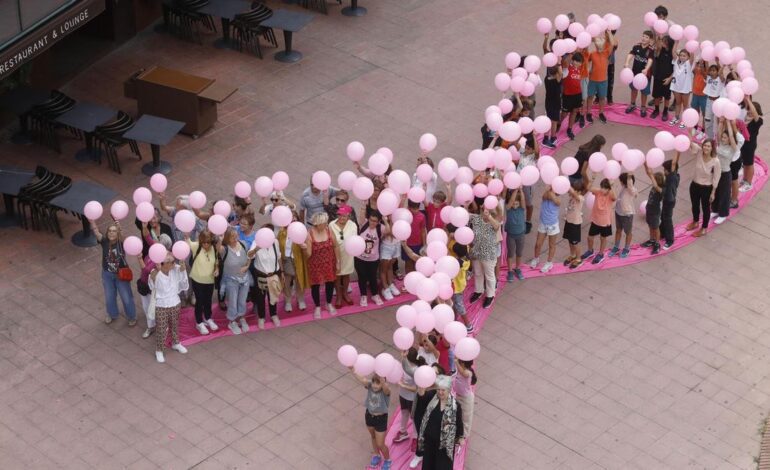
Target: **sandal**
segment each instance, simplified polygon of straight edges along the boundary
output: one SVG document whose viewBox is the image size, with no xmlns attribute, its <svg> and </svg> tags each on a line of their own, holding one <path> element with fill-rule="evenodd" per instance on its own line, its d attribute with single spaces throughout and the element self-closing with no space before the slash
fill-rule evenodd
<svg viewBox="0 0 770 470">
<path fill-rule="evenodd" d="M 705 235 L 706 234 L 706 230 L 704 229 L 702 229 L 695 232 L 691 235 L 694 237 L 701 237 Z"/>
</svg>

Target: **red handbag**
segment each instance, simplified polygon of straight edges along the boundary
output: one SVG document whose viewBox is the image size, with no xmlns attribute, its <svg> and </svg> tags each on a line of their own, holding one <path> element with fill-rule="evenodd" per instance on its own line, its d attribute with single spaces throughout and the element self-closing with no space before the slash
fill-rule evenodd
<svg viewBox="0 0 770 470">
<path fill-rule="evenodd" d="M 133 279 L 133 275 L 132 270 L 128 267 L 120 267 L 122 268 L 118 268 L 117 276 L 120 281 L 130 281 Z"/>
</svg>

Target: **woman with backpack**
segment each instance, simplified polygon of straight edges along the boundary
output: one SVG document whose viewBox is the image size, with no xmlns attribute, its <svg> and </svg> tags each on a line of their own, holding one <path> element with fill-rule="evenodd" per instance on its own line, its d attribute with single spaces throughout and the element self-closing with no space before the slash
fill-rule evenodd
<svg viewBox="0 0 770 470">
<path fill-rule="evenodd" d="M 214 235 L 207 229 L 200 232 L 197 241 L 192 241 L 188 232 L 184 236 L 190 247 L 192 258 L 189 276 L 195 298 L 195 310 L 196 328 L 201 335 L 209 335 L 209 330 L 216 331 L 218 327 L 211 318 L 212 314 L 212 296 L 214 292 L 215 282 L 219 270 L 217 253 L 214 247 Z"/>
<path fill-rule="evenodd" d="M 228 306 L 227 317 L 230 329 L 233 330 L 233 324 L 239 319 L 245 324 L 246 304 L 252 279 L 249 270 L 250 259 L 247 252 L 247 248 L 239 236 L 237 230 L 233 228 L 228 228 L 217 248 L 221 261 L 221 290 L 224 291 Z M 235 328 L 240 329 L 236 322 Z"/>
</svg>

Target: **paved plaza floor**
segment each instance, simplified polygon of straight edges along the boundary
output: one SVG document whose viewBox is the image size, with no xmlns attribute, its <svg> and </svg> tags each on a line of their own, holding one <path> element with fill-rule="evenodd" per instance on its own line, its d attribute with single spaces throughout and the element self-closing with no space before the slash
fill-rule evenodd
<svg viewBox="0 0 770 470">
<path fill-rule="evenodd" d="M 511 283 L 505 288 L 482 332 L 476 411 L 466 469 L 754 469 L 762 425 L 770 406 L 770 242 L 769 193 L 766 188 L 750 205 L 726 223 L 688 248 L 630 267 Z M 19 229 L 0 229 L 0 469 L 228 468 L 361 470 L 369 460 L 369 441 L 363 423 L 363 390 L 336 360 L 336 349 L 347 342 L 371 353 L 390 352 L 395 310 L 389 309 L 198 344 L 184 357 L 169 351 L 166 365 L 154 362 L 154 341 L 141 339 L 142 325 L 129 329 L 123 319 L 105 326 L 99 248 L 76 249 L 67 238 L 80 227 L 76 219 L 61 215 L 65 237 Z M 402 169 L 413 169 L 420 134 L 432 131 L 439 140 L 436 156 L 462 159 L 479 144 L 484 109 L 501 98 L 492 84 L 507 52 L 539 53 L 543 37 L 533 28 L 537 18 L 573 10 L 581 20 L 594 11 L 622 15 L 620 61 L 642 30 L 642 14 L 658 5 L 648 2 L 551 1 L 367 0 L 367 17 L 342 17 L 336 4 L 294 37 L 294 47 L 306 55 L 297 65 L 274 62 L 270 48 L 263 59 L 211 46 L 217 35 L 208 35 L 201 46 L 148 30 L 91 66 L 62 89 L 70 95 L 136 113 L 135 102 L 123 97 L 123 80 L 140 68 L 158 64 L 217 79 L 240 89 L 221 106 L 217 126 L 199 139 L 178 136 L 162 153 L 173 165 L 168 194 L 202 190 L 212 199 L 229 197 L 234 182 L 285 170 L 293 177 L 287 193 L 297 196 L 317 168 L 336 173 L 349 166 L 344 146 L 357 139 L 371 149 L 389 145 Z M 667 1 L 673 21 L 700 26 L 702 37 L 744 46 L 762 85 L 756 99 L 770 108 L 764 77 L 770 77 L 770 60 L 765 33 L 770 3 L 757 0 L 742 3 Z M 151 156 L 145 146 L 141 163 L 121 149 L 122 176 L 94 163 L 78 163 L 73 156 L 82 143 L 65 138 L 61 156 L 39 146 L 0 143 L 0 163 L 30 168 L 40 164 L 79 180 L 91 180 L 115 189 L 127 201 L 135 187 L 148 184 L 139 167 Z M 619 141 L 647 150 L 654 130 L 596 124 L 557 155 L 569 155 L 587 137 L 601 131 L 611 143 Z M 684 220 L 690 208 L 687 187 L 694 165 L 686 158 L 675 219 Z M 766 128 L 761 129 L 758 154 L 770 157 Z M 616 101 L 627 101 L 628 91 L 617 84 Z M 642 218 L 636 218 L 638 240 L 646 230 Z M 640 177 L 640 188 L 647 194 L 648 179 Z M 535 238 L 531 235 L 525 252 L 529 255 Z M 543 114 L 541 89 L 537 114 Z"/>
</svg>

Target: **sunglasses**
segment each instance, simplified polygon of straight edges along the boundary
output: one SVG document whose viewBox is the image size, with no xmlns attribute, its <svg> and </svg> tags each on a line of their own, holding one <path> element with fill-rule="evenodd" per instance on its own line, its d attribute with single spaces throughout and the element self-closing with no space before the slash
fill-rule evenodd
<svg viewBox="0 0 770 470">
<path fill-rule="evenodd" d="M 278 202 L 281 200 L 277 198 L 271 198 L 271 201 L 274 202 Z"/>
<path fill-rule="evenodd" d="M 336 198 L 337 203 L 338 202 L 343 203 L 347 202 L 347 199 L 345 198 Z"/>
</svg>

